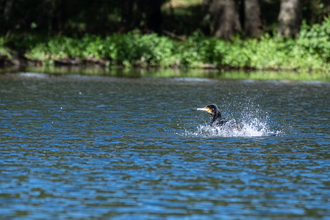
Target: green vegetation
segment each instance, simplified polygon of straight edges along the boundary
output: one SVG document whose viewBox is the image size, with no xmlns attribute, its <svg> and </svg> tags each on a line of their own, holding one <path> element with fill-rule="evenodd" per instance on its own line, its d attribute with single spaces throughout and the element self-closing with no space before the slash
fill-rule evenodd
<svg viewBox="0 0 330 220">
<path fill-rule="evenodd" d="M 237 36 L 228 41 L 209 37 L 204 37 L 201 33 L 196 32 L 190 37 L 183 41 L 173 40 L 168 37 L 155 34 L 144 35 L 137 31 L 133 31 L 126 34 L 116 34 L 103 38 L 98 36 L 86 34 L 83 38 L 59 36 L 47 38 L 43 38 L 29 35 L 24 37 L 13 35 L 7 39 L 4 37 L 0 38 L 0 53 L 5 54 L 6 48 L 13 48 L 17 50 L 26 50 L 25 57 L 31 60 L 40 60 L 46 64 L 51 64 L 55 61 L 70 59 L 75 59 L 82 63 L 87 60 L 102 60 L 105 66 L 114 65 L 123 65 L 127 67 L 138 66 L 143 67 L 158 66 L 165 67 L 222 68 L 243 68 L 296 70 L 315 70 L 326 71 L 330 69 L 330 18 L 326 18 L 322 24 L 316 24 L 310 27 L 304 23 L 297 39 L 290 39 L 271 37 L 267 34 L 257 39 L 243 39 Z"/>
<path fill-rule="evenodd" d="M 5 42 L 4 37 L 0 37 L 0 57 L 3 56 L 8 57 L 8 59 L 12 59 L 12 57 L 8 51 L 8 49 L 4 46 Z"/>
<path fill-rule="evenodd" d="M 112 67 L 123 66 L 128 69 L 132 67 L 193 68 L 248 70 L 293 70 L 305 72 L 327 72 L 330 68 L 330 18 L 326 18 L 330 11 L 330 2 L 323 0 L 309 1 L 303 0 L 297 10 L 305 20 L 300 29 L 300 34 L 292 34 L 296 39 L 278 37 L 280 4 L 280 0 L 268 1 L 256 1 L 262 18 L 262 23 L 245 27 L 248 21 L 252 21 L 252 17 L 248 19 L 246 15 L 252 15 L 245 7 L 249 1 L 164 0 L 151 0 L 95 1 L 29 0 L 23 1 L 3 0 L 0 6 L 0 21 L 4 24 L 0 29 L 0 66 L 4 67 L 12 65 L 23 66 L 27 63 L 22 57 L 26 57 L 29 62 L 37 66 L 50 67 L 56 65 L 78 65 L 86 66 L 96 63 L 108 69 Z M 229 2 L 234 2 L 236 17 L 240 24 L 241 29 L 218 37 L 229 37 L 225 40 L 214 37 L 216 31 L 226 26 L 218 22 L 226 20 L 217 16 L 230 6 Z M 217 10 L 213 10 L 216 5 L 220 6 Z M 298 27 L 302 24 L 298 18 Z"/>
</svg>

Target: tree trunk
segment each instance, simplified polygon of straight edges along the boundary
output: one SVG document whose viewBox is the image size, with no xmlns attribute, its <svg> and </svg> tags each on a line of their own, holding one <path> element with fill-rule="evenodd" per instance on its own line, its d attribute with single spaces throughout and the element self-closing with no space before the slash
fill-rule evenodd
<svg viewBox="0 0 330 220">
<path fill-rule="evenodd" d="M 202 7 L 207 8 L 208 8 L 207 13 L 205 17 L 209 17 L 211 22 L 213 23 L 213 29 L 215 34 L 218 38 L 223 37 L 228 39 L 229 38 L 236 32 L 242 31 L 241 30 L 241 26 L 239 18 L 238 7 L 238 6 L 235 0 L 204 0 L 203 2 L 204 6 Z"/>
<path fill-rule="evenodd" d="M 261 20 L 260 7 L 259 0 L 245 0 L 244 3 L 244 19 L 245 17 L 244 24 L 244 30 L 247 36 L 255 37 L 255 36 L 259 35 L 261 27 Z"/>
<path fill-rule="evenodd" d="M 288 38 L 292 37 L 296 37 L 300 30 L 301 18 L 302 20 L 301 0 L 282 0 L 281 2 L 280 11 L 278 19 L 279 23 L 278 34 L 279 37 L 283 35 Z"/>
</svg>

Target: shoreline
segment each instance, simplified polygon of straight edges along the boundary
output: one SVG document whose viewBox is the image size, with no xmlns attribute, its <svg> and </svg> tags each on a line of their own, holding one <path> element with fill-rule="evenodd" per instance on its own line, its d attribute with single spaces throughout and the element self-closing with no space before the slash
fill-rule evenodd
<svg viewBox="0 0 330 220">
<path fill-rule="evenodd" d="M 115 34 L 105 37 L 86 34 L 82 37 L 53 36 L 49 37 L 38 35 L 13 35 L 9 38 L 1 37 L 2 41 L 0 45 L 0 67 L 11 66 L 84 66 L 95 65 L 107 68 L 115 67 L 120 68 L 164 69 L 168 68 L 177 69 L 209 69 L 229 71 L 289 71 L 322 72 L 330 74 L 330 55 L 328 51 L 328 42 L 321 36 L 313 38 L 306 34 L 310 29 L 301 29 L 301 33 L 297 39 L 286 39 L 282 37 L 272 37 L 267 34 L 258 38 L 251 38 L 243 39 L 237 36 L 229 40 L 218 39 L 213 37 L 206 37 L 198 33 L 186 38 L 186 41 L 178 41 L 165 36 L 159 36 L 155 34 L 142 34 L 136 30 L 125 34 Z M 316 38 L 320 42 L 317 46 L 313 45 Z M 321 25 L 328 26 L 330 19 Z"/>
<path fill-rule="evenodd" d="M 142 63 L 141 64 L 137 63 L 127 66 L 120 64 L 116 64 L 112 65 L 110 60 L 90 57 L 90 58 L 83 60 L 76 58 L 69 58 L 57 60 L 50 59 L 44 60 L 27 58 L 23 55 L 19 55 L 11 58 L 0 53 L 0 69 L 3 69 L 13 67 L 49 67 L 85 67 L 118 68 L 128 68 L 143 69 L 147 70 L 152 69 L 180 69 L 178 70 L 187 69 L 214 70 L 229 71 L 257 71 L 286 72 L 298 72 L 303 71 L 299 68 L 282 68 L 280 67 L 276 68 L 272 67 L 268 68 L 260 68 L 248 66 L 242 66 L 244 67 L 225 65 L 227 66 L 216 66 L 210 63 L 204 63 L 194 64 L 193 66 L 171 65 L 164 67 L 160 65 L 153 65 Z M 328 72 L 328 70 L 323 69 L 319 69 L 315 70 L 311 68 L 302 68 L 306 72 L 312 73 L 315 72 Z"/>
<path fill-rule="evenodd" d="M 18 66 L 6 68 L 0 68 L 0 75 L 4 76 L 8 74 L 29 73 L 45 74 L 57 76 L 64 75 L 98 76 L 133 78 L 199 78 L 204 79 L 227 80 L 256 80 L 295 81 L 320 81 L 328 83 L 330 82 L 330 74 L 320 72 L 288 71 L 266 71 L 258 70 L 254 71 L 232 70 L 228 71 L 216 69 L 197 69 L 187 68 L 181 69 L 165 68 L 151 68 L 147 69 L 143 68 L 128 68 L 108 67 L 106 68 L 94 65 L 95 66 L 43 66 L 39 67 L 31 66 Z"/>
</svg>

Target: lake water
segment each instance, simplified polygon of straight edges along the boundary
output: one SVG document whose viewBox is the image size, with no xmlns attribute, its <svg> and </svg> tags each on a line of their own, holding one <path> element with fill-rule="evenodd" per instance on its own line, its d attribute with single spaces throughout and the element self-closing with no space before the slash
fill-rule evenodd
<svg viewBox="0 0 330 220">
<path fill-rule="evenodd" d="M 90 218 L 113 219 L 310 219 L 330 219 L 330 83 L 310 81 L 275 81 L 227 80 L 200 78 L 130 78 L 70 75 L 63 76 L 31 73 L 0 74 L 0 211 L 2 218 L 23 219 L 45 219 Z M 233 119 L 245 125 L 243 130 L 230 132 L 213 130 L 209 125 L 209 115 L 195 109 L 213 103 L 217 103 L 225 120 Z"/>
</svg>

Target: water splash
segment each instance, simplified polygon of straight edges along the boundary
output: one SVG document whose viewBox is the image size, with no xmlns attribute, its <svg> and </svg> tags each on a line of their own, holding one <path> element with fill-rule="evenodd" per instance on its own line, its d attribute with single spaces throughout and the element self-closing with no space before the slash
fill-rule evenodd
<svg viewBox="0 0 330 220">
<path fill-rule="evenodd" d="M 217 137 L 215 136 L 224 137 L 250 137 L 273 136 L 278 136 L 283 132 L 281 131 L 272 130 L 270 125 L 272 124 L 268 113 L 260 109 L 259 110 L 259 105 L 256 106 L 251 103 L 247 104 L 238 115 L 234 110 L 232 113 L 228 114 L 226 118 L 238 118 L 239 120 L 238 124 L 243 124 L 243 129 L 239 130 L 233 127 L 236 123 L 235 119 L 228 120 L 228 121 L 224 126 L 220 127 L 212 127 L 208 124 L 198 125 L 196 131 L 191 131 L 185 130 L 183 135 L 187 136 L 210 137 Z"/>
<path fill-rule="evenodd" d="M 205 125 L 200 125 L 197 127 L 197 131 L 193 131 L 193 132 L 185 130 L 184 135 L 187 136 L 210 137 L 217 137 L 215 136 L 224 137 L 246 137 L 275 136 L 279 135 L 282 131 L 271 131 L 267 123 L 256 118 L 251 119 L 253 120 L 245 121 L 240 122 L 243 126 L 244 127 L 240 130 L 236 129 L 229 126 L 216 127 L 212 127 L 209 125 L 203 124 Z M 228 123 L 232 122 L 233 123 L 236 121 L 231 119 Z"/>
<path fill-rule="evenodd" d="M 222 137 L 249 137 L 272 136 L 277 135 L 280 133 L 277 131 L 270 131 L 269 126 L 265 123 L 255 118 L 250 122 L 243 122 L 241 123 L 244 127 L 240 130 L 234 128 L 234 129 L 228 126 L 216 127 L 212 127 L 209 125 L 200 125 L 197 127 L 197 131 L 192 132 L 186 130 L 184 134 L 186 136 L 192 136 L 213 137 L 217 136 Z M 234 122 L 236 120 L 230 120 Z"/>
</svg>

